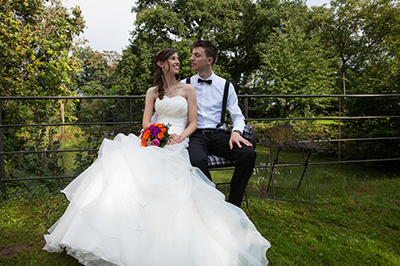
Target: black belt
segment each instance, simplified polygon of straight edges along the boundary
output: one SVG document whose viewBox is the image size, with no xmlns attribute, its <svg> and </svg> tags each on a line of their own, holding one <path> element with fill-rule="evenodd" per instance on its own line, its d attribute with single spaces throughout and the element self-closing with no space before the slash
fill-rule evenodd
<svg viewBox="0 0 400 266">
<path fill-rule="evenodd" d="M 219 132 L 224 132 L 224 130 L 222 129 L 211 128 L 208 128 L 204 129 L 196 129 L 196 131 L 194 132 L 202 134 L 207 134 Z"/>
</svg>

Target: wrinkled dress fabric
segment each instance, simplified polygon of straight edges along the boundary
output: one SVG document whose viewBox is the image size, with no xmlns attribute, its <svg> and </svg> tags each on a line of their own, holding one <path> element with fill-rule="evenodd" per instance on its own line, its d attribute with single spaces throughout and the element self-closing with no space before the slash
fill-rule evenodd
<svg viewBox="0 0 400 266">
<path fill-rule="evenodd" d="M 200 170 L 191 166 L 187 150 L 187 140 L 178 145 L 168 145 L 163 148 L 155 147 L 142 147 L 139 138 L 132 134 L 126 136 L 120 133 L 114 140 L 104 139 L 96 161 L 62 191 L 70 202 L 69 206 L 61 218 L 48 230 L 50 234 L 45 235 L 46 244 L 44 249 L 51 252 L 59 252 L 66 251 L 84 265 L 136 265 L 140 266 L 155 265 L 176 266 L 197 265 L 202 266 L 267 265 L 266 252 L 270 245 L 261 235 L 243 211 L 230 203 L 225 202 L 225 198 L 205 176 Z M 188 122 L 188 104 L 185 98 L 179 96 L 172 98 L 165 97 L 161 100 L 157 99 L 155 105 L 159 123 L 171 123 L 170 133 L 181 133 Z"/>
</svg>

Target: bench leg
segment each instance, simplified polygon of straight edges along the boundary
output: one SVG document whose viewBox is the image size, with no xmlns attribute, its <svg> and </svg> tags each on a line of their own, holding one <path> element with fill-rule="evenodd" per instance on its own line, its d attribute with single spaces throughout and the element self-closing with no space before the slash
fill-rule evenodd
<svg viewBox="0 0 400 266">
<path fill-rule="evenodd" d="M 272 163 L 270 176 L 267 188 L 267 192 L 268 192 L 270 187 L 272 188 L 272 192 L 273 200 L 274 205 L 276 205 L 275 190 L 274 179 L 274 175 L 273 177 L 275 166 L 276 166 L 278 161 L 279 155 L 281 148 L 278 148 L 278 150 L 275 158 L 273 163 Z M 272 154 L 272 150 L 270 147 L 270 154 Z M 272 158 L 271 156 L 270 158 Z"/>
</svg>

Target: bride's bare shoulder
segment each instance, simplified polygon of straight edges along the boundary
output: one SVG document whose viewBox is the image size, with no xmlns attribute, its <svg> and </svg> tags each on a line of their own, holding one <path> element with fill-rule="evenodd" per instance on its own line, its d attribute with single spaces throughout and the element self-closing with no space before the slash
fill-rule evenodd
<svg viewBox="0 0 400 266">
<path fill-rule="evenodd" d="M 150 87 L 147 91 L 147 93 L 156 93 L 157 91 L 156 90 L 157 86 L 152 86 L 154 87 Z"/>
<path fill-rule="evenodd" d="M 149 97 L 156 98 L 158 96 L 157 87 L 158 86 L 153 86 L 155 87 L 150 87 L 147 91 L 146 96 Z"/>
<path fill-rule="evenodd" d="M 195 91 L 195 89 L 193 85 L 185 83 L 180 82 L 180 86 L 181 86 L 185 93 L 194 93 Z"/>
<path fill-rule="evenodd" d="M 196 95 L 195 88 L 194 89 L 193 85 L 180 82 L 180 87 L 181 85 L 182 91 L 184 93 L 180 94 L 189 101 L 192 99 L 196 99 Z"/>
</svg>

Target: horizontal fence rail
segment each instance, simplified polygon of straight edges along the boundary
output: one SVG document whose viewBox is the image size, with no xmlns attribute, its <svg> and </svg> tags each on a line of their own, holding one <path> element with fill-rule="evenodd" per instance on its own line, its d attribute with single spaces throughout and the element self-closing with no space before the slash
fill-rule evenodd
<svg viewBox="0 0 400 266">
<path fill-rule="evenodd" d="M 24 151 L 5 151 L 3 129 L 19 128 L 56 127 L 74 126 L 78 127 L 93 126 L 113 126 L 117 125 L 128 126 L 134 123 L 141 124 L 141 121 L 133 121 L 132 100 L 144 99 L 145 96 L 139 95 L 134 95 L 130 96 L 47 96 L 33 97 L 29 96 L 15 97 L 0 97 L 0 173 L 1 193 L 6 193 L 5 183 L 12 182 L 30 180 L 61 179 L 68 178 L 73 178 L 77 175 L 43 176 L 35 176 L 23 178 L 7 178 L 5 167 L 5 156 L 15 155 L 64 153 L 77 152 L 97 152 L 99 149 L 59 149 Z M 385 162 L 396 161 L 400 161 L 400 158 L 383 158 L 356 160 L 342 160 L 340 156 L 340 147 L 342 142 L 357 141 L 391 141 L 400 139 L 400 135 L 395 137 L 352 138 L 342 138 L 341 126 L 343 121 L 353 120 L 374 119 L 399 119 L 400 115 L 394 115 L 386 116 L 382 115 L 360 116 L 343 116 L 342 103 L 344 99 L 358 98 L 365 99 L 369 98 L 373 99 L 394 97 L 399 98 L 400 94 L 372 94 L 338 95 L 249 95 L 238 95 L 242 108 L 242 110 L 247 122 L 263 122 L 313 120 L 320 120 L 337 121 L 338 125 L 338 139 L 329 139 L 329 142 L 335 143 L 339 143 L 339 155 L 337 161 L 319 162 L 309 162 L 308 165 L 338 164 L 349 163 Z M 123 99 L 130 101 L 130 110 L 129 119 L 123 120 L 115 120 L 111 122 L 100 121 L 88 122 L 64 123 L 21 123 L 17 124 L 9 123 L 6 124 L 2 123 L 2 105 L 7 102 L 12 101 L 27 101 L 31 102 L 45 100 L 75 100 L 84 101 L 96 99 L 105 100 L 118 100 Z M 249 99 L 263 99 L 287 98 L 329 98 L 338 99 L 337 116 L 331 117 L 298 117 L 290 118 L 268 117 L 249 117 Z M 302 165 L 301 163 L 284 163 L 275 166 L 291 166 Z M 268 165 L 257 165 L 256 168 L 269 168 L 272 166 Z M 219 168 L 214 170 L 225 170 L 233 168 Z M 138 107 L 143 108 L 143 106 Z"/>
</svg>

